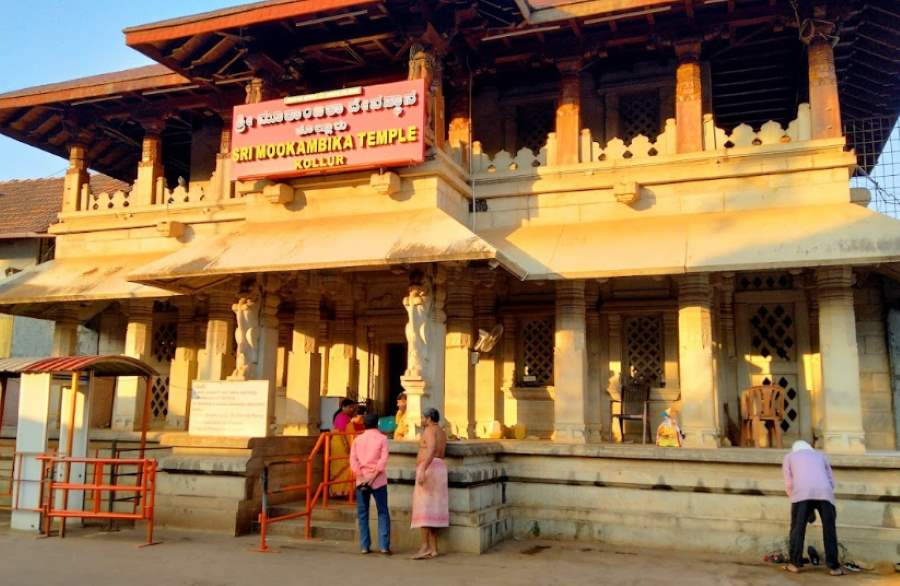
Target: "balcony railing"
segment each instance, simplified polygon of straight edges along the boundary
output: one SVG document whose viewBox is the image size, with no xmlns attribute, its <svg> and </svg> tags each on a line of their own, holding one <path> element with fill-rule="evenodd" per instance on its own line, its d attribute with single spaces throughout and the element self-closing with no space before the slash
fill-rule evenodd
<svg viewBox="0 0 900 586">
<path fill-rule="evenodd" d="M 757 132 L 747 124 L 738 125 L 729 133 L 715 126 L 712 114 L 705 114 L 703 124 L 704 150 L 730 154 L 744 153 L 749 148 L 761 151 L 774 146 L 811 140 L 809 104 L 800 104 L 797 117 L 786 128 L 776 121 L 765 122 Z M 617 137 L 603 144 L 593 139 L 590 129 L 581 130 L 579 149 L 579 164 L 604 165 L 617 165 L 628 161 L 637 162 L 676 154 L 677 127 L 674 119 L 667 119 L 663 132 L 653 139 L 643 135 L 637 135 L 627 143 Z M 557 166 L 557 139 L 555 133 L 550 133 L 546 144 L 537 153 L 525 147 L 513 154 L 502 150 L 491 156 L 483 152 L 480 142 L 473 142 L 473 172 L 477 175 L 512 176 L 537 173 L 537 169 Z"/>
</svg>

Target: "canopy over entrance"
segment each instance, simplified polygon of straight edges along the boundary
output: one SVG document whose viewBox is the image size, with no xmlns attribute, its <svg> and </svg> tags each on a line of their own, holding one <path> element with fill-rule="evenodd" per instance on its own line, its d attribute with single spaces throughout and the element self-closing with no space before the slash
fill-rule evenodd
<svg viewBox="0 0 900 586">
<path fill-rule="evenodd" d="M 183 292 L 196 291 L 236 275 L 252 273 L 344 268 L 361 268 L 444 261 L 495 260 L 514 274 L 522 276 L 521 270 L 502 253 L 441 210 L 431 209 L 406 212 L 334 217 L 288 222 L 246 224 L 232 233 L 196 241 L 176 252 L 136 270 L 128 277 L 133 281 Z"/>
<path fill-rule="evenodd" d="M 527 272 L 527 279 L 597 278 L 636 275 L 654 275 L 817 266 L 890 263 L 900 260 L 900 222 L 857 205 L 846 204 L 752 210 L 657 217 L 575 224 L 529 225 L 478 231 L 483 238 Z"/>
<path fill-rule="evenodd" d="M 131 282 L 126 279 L 128 271 L 156 259 L 160 255 L 132 255 L 126 256 L 59 258 L 33 266 L 0 282 L 0 309 L 18 315 L 43 314 L 48 303 L 124 300 L 128 299 L 170 297 L 172 292 Z"/>
</svg>

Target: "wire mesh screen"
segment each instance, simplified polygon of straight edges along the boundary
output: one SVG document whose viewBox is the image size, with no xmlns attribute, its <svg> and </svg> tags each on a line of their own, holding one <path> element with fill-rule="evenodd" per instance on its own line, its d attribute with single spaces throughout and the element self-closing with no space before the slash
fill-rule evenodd
<svg viewBox="0 0 900 586">
<path fill-rule="evenodd" d="M 851 187 L 863 187 L 869 190 L 871 198 L 870 207 L 880 212 L 900 219 L 900 128 L 895 117 L 876 117 L 878 118 L 854 119 L 846 121 L 844 130 L 848 145 L 854 148 L 858 162 L 856 171 L 851 179 Z"/>
</svg>

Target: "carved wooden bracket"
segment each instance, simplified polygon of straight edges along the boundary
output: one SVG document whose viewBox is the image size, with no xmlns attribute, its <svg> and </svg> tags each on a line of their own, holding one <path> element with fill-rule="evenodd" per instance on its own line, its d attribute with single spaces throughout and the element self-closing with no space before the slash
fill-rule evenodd
<svg viewBox="0 0 900 586">
<path fill-rule="evenodd" d="M 615 184 L 614 189 L 614 195 L 617 201 L 626 205 L 631 205 L 639 201 L 640 197 L 640 184 L 634 181 L 620 181 Z"/>
<path fill-rule="evenodd" d="M 266 200 L 273 204 L 286 204 L 291 203 L 294 199 L 294 189 L 292 186 L 285 183 L 274 183 L 263 187 L 262 194 Z"/>
<path fill-rule="evenodd" d="M 375 173 L 370 176 L 370 185 L 377 194 L 391 196 L 399 192 L 401 188 L 401 178 L 396 173 L 390 172 L 385 173 Z"/>
<path fill-rule="evenodd" d="M 156 224 L 156 229 L 158 233 L 165 237 L 179 238 L 184 235 L 185 227 L 184 223 L 176 221 L 163 220 Z"/>
</svg>

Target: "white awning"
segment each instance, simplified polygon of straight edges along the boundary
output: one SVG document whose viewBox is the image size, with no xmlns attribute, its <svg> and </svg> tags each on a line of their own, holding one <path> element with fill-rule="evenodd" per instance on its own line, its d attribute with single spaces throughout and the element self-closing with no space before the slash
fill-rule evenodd
<svg viewBox="0 0 900 586">
<path fill-rule="evenodd" d="M 519 269 L 492 246 L 439 208 L 406 212 L 335 217 L 271 223 L 247 223 L 231 233 L 191 242 L 180 250 L 133 271 L 128 277 L 134 281 L 185 292 L 212 285 L 218 280 L 240 274 L 340 268 L 360 268 L 432 262 L 474 260 L 495 260 L 516 275 Z"/>
<path fill-rule="evenodd" d="M 813 206 L 652 217 L 576 224 L 528 224 L 517 227 L 477 230 L 478 234 L 527 273 L 526 279 L 596 278 L 635 275 L 653 275 L 836 265 L 868 265 L 900 261 L 900 221 L 855 204 Z"/>
<path fill-rule="evenodd" d="M 171 296 L 173 292 L 131 282 L 126 277 L 129 272 L 142 265 L 157 259 L 159 255 L 132 255 L 128 256 L 106 256 L 56 259 L 33 266 L 0 281 L 0 306 L 54 303 L 165 297 Z"/>
</svg>

